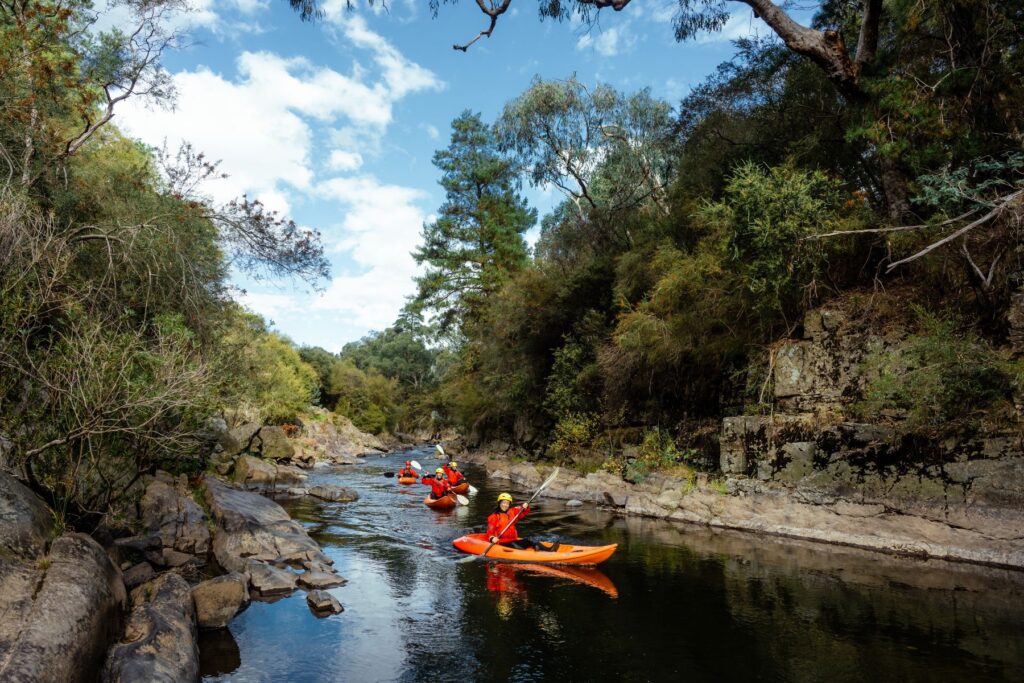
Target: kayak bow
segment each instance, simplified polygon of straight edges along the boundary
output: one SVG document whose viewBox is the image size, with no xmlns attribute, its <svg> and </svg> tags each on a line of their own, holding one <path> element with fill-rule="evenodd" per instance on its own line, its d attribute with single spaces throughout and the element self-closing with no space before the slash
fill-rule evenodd
<svg viewBox="0 0 1024 683">
<path fill-rule="evenodd" d="M 450 493 L 438 499 L 431 498 L 429 494 L 423 502 L 429 507 L 436 510 L 445 510 L 453 508 L 458 505 L 458 501 L 454 493 Z"/>
</svg>

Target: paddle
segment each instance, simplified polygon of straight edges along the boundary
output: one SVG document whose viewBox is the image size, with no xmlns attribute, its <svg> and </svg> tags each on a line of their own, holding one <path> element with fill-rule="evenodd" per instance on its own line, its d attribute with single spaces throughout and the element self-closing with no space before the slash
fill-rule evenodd
<svg viewBox="0 0 1024 683">
<path fill-rule="evenodd" d="M 529 505 L 546 488 L 552 483 L 557 476 L 560 468 L 556 467 L 550 476 L 540 485 L 527 502 Z M 492 541 L 485 551 L 480 555 L 470 555 L 458 561 L 460 563 L 467 563 L 486 556 L 496 543 Z M 514 524 L 521 515 L 522 507 L 497 536 L 499 538 Z"/>
<path fill-rule="evenodd" d="M 450 462 L 451 460 L 450 456 L 448 455 L 440 444 L 436 444 L 435 447 L 441 456 L 445 458 Z M 479 491 L 476 487 L 469 483 L 469 491 L 470 495 L 476 495 Z"/>
<path fill-rule="evenodd" d="M 458 503 L 464 506 L 469 504 L 469 501 L 466 497 L 459 494 L 454 494 Z M 423 469 L 421 465 L 416 461 L 411 461 L 411 466 L 415 469 L 419 470 Z"/>
</svg>

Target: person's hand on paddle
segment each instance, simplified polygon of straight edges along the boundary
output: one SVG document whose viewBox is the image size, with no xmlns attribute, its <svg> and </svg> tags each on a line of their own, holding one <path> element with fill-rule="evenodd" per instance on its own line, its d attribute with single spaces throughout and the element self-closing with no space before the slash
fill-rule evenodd
<svg viewBox="0 0 1024 683">
<path fill-rule="evenodd" d="M 530 503 L 528 502 L 524 502 L 526 503 L 523 503 L 521 507 L 522 507 L 524 511 L 527 510 L 529 510 L 530 506 Z"/>
<path fill-rule="evenodd" d="M 499 542 L 499 538 L 496 536 L 492 536 L 488 539 L 492 544 L 496 544 Z"/>
</svg>

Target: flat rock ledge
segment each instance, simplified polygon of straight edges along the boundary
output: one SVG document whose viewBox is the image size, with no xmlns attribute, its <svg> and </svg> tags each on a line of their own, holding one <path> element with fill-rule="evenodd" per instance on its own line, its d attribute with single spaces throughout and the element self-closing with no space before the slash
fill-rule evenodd
<svg viewBox="0 0 1024 683">
<path fill-rule="evenodd" d="M 880 501 L 850 499 L 777 483 L 743 478 L 728 479 L 724 487 L 654 473 L 635 486 L 608 472 L 581 474 L 564 468 L 555 483 L 541 495 L 549 498 L 581 501 L 611 507 L 623 513 L 850 546 L 901 555 L 937 558 L 1024 570 L 1024 510 L 965 506 L 922 505 L 900 509 Z M 526 489 L 538 486 L 548 473 L 529 462 L 514 463 L 505 458 L 471 452 L 458 457 L 482 465 L 490 477 L 508 480 Z"/>
</svg>

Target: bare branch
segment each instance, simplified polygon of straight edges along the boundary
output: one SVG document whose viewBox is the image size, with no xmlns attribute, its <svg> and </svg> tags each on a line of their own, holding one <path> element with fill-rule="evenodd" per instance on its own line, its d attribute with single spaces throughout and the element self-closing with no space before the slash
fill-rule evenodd
<svg viewBox="0 0 1024 683">
<path fill-rule="evenodd" d="M 483 13 L 489 17 L 489 25 L 470 41 L 462 45 L 457 44 L 453 45 L 453 49 L 460 51 L 466 52 L 470 46 L 483 37 L 490 37 L 496 25 L 498 17 L 504 13 L 509 8 L 511 0 L 502 0 L 501 5 L 495 5 L 487 0 L 476 0 L 478 6 Z"/>
</svg>

